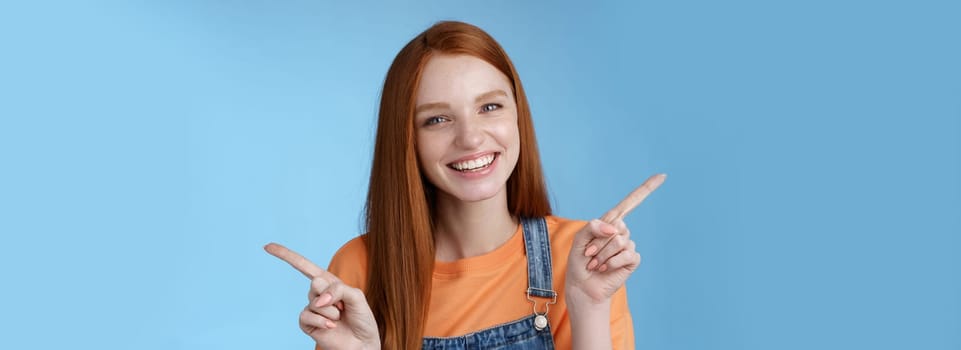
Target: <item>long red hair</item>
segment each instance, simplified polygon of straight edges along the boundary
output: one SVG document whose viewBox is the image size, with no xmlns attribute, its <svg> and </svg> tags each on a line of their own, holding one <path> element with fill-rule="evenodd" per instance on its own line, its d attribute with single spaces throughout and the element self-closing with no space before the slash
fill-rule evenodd
<svg viewBox="0 0 961 350">
<path fill-rule="evenodd" d="M 378 324 L 383 347 L 389 349 L 420 349 L 429 305 L 434 256 L 432 217 L 433 187 L 420 172 L 415 145 L 414 115 L 416 95 L 423 67 L 433 54 L 466 54 L 480 58 L 494 66 L 510 80 L 517 109 L 520 146 L 518 163 L 507 181 L 508 211 L 515 216 L 533 217 L 551 215 L 551 209 L 542 172 L 529 105 L 517 73 L 507 54 L 493 38 L 478 27 L 462 22 L 444 21 L 436 24 L 414 38 L 398 53 L 387 73 L 383 89 L 366 208 L 366 244 L 370 258 L 366 296 Z"/>
</svg>

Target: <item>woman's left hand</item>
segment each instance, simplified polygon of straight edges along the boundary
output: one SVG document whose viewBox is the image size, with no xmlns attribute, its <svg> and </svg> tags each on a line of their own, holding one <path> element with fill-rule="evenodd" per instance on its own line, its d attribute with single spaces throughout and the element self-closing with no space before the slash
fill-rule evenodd
<svg viewBox="0 0 961 350">
<path fill-rule="evenodd" d="M 651 177 L 600 219 L 592 220 L 576 234 L 568 259 L 565 284 L 565 292 L 568 304 L 573 303 L 605 304 L 623 284 L 640 263 L 642 257 L 636 250 L 636 245 L 630 238 L 630 232 L 622 219 L 665 181 L 666 174 L 659 174 Z"/>
</svg>

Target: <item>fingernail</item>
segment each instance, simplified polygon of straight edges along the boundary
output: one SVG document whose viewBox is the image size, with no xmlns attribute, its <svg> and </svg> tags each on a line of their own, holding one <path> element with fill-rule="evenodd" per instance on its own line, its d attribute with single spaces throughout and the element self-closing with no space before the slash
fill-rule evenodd
<svg viewBox="0 0 961 350">
<path fill-rule="evenodd" d="M 593 245 L 592 245 L 588 247 L 585 252 L 585 256 L 591 256 L 596 253 L 597 249 L 597 247 Z"/>
<path fill-rule="evenodd" d="M 598 262 L 596 259 L 592 259 L 587 266 L 588 270 L 592 270 L 596 265 L 597 267 Z"/>
<path fill-rule="evenodd" d="M 605 272 L 608 268 L 606 264 L 602 265 L 601 266 L 598 270 L 601 272 Z"/>
<path fill-rule="evenodd" d="M 336 325 L 332 322 L 327 320 L 325 324 L 328 329 L 332 329 L 336 327 Z"/>
<path fill-rule="evenodd" d="M 322 293 L 318 298 L 315 304 L 316 307 L 321 307 L 325 305 L 329 302 L 332 297 L 329 293 Z"/>
</svg>

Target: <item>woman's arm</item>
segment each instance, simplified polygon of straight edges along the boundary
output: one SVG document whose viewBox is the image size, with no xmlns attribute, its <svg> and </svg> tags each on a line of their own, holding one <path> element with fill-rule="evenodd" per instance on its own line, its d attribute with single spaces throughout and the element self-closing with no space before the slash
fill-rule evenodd
<svg viewBox="0 0 961 350">
<path fill-rule="evenodd" d="M 572 349 L 613 349 L 611 339 L 611 315 L 610 317 L 611 304 L 610 299 L 595 304 L 581 297 L 575 296 L 568 292 L 566 296 L 567 306 L 571 324 Z"/>
<path fill-rule="evenodd" d="M 665 180 L 666 175 L 660 174 L 651 177 L 599 220 L 592 220 L 576 234 L 568 258 L 565 285 L 565 299 L 571 319 L 571 325 L 573 349 L 611 349 L 611 299 L 619 290 L 623 291 L 623 287 L 627 279 L 640 264 L 641 258 L 622 218 L 639 204 Z"/>
<path fill-rule="evenodd" d="M 621 221 L 617 226 L 594 219 L 576 234 L 568 259 L 565 283 L 565 301 L 570 318 L 573 349 L 612 349 L 611 336 L 611 312 L 612 298 L 619 290 L 623 290 L 624 283 L 640 262 L 640 256 L 635 250 L 634 244 L 629 238 L 629 232 Z M 593 242 L 593 237 L 604 237 L 607 244 L 599 248 Z"/>
</svg>

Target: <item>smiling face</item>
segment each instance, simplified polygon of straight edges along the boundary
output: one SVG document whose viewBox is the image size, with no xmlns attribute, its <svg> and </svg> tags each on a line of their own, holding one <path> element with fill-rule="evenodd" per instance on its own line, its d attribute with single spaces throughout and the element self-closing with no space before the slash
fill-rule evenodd
<svg viewBox="0 0 961 350">
<path fill-rule="evenodd" d="M 517 111 L 510 80 L 492 65 L 474 56 L 441 54 L 431 57 L 424 68 L 417 93 L 414 124 L 417 141 L 417 152 L 422 172 L 439 191 L 438 195 L 466 202 L 475 202 L 506 194 L 506 183 L 518 160 L 520 144 L 517 119 Z"/>
</svg>

